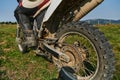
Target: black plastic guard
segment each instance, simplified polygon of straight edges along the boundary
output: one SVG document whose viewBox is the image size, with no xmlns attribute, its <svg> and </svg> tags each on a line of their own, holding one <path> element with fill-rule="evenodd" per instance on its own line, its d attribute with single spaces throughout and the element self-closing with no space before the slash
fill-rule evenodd
<svg viewBox="0 0 120 80">
<path fill-rule="evenodd" d="M 62 67 L 59 73 L 59 79 L 57 80 L 77 80 L 77 78 L 74 74 L 75 72 L 72 68 L 68 67 Z"/>
</svg>

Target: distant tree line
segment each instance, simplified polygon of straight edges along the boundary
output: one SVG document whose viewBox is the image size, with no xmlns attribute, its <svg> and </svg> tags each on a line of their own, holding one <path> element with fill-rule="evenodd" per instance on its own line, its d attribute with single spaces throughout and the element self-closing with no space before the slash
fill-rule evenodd
<svg viewBox="0 0 120 80">
<path fill-rule="evenodd" d="M 0 22 L 0 24 L 16 24 L 18 22 L 14 22 L 8 21 L 10 22 Z"/>
<path fill-rule="evenodd" d="M 86 22 L 92 24 L 120 24 L 120 20 L 116 20 L 106 19 L 89 19 L 87 20 L 83 20 Z"/>
</svg>

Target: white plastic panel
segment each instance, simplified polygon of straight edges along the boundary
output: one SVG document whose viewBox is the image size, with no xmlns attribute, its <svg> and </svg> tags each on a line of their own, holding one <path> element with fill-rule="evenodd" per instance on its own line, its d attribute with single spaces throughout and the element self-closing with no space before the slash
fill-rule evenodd
<svg viewBox="0 0 120 80">
<path fill-rule="evenodd" d="M 51 0 L 51 3 L 47 11 L 46 12 L 45 16 L 44 17 L 43 22 L 46 22 L 51 16 L 56 9 L 60 4 L 62 1 L 63 0 Z"/>
</svg>

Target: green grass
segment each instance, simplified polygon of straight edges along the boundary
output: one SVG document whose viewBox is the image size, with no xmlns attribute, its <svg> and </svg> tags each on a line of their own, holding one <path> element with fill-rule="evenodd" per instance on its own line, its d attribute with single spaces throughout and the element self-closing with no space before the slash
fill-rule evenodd
<svg viewBox="0 0 120 80">
<path fill-rule="evenodd" d="M 26 54 L 22 54 L 20 53 L 16 44 L 15 39 L 16 25 L 0 25 L 0 80 L 52 80 L 56 78 L 57 74 L 57 72 L 53 64 L 44 59 L 44 58 L 36 56 L 34 52 L 32 51 Z M 113 51 L 115 55 L 115 59 L 116 63 L 115 62 L 116 71 L 115 71 L 113 80 L 120 80 L 119 73 L 120 75 L 120 25 L 99 25 L 98 27 L 105 35 L 109 41 L 113 48 Z"/>
<path fill-rule="evenodd" d="M 120 73 L 120 25 L 99 25 L 99 27 L 100 31 L 104 32 L 104 33 L 106 37 L 109 41 L 112 46 L 115 57 L 115 66 L 116 70 L 114 74 L 113 80 L 120 80 L 120 75 L 119 77 Z"/>
<path fill-rule="evenodd" d="M 15 41 L 15 37 L 16 25 L 0 25 L 0 80 L 51 80 L 55 79 L 57 74 L 55 73 L 57 73 L 55 68 L 53 64 L 45 60 L 44 58 L 36 56 L 34 52 L 32 51 L 28 52 L 30 53 L 25 54 L 21 54 L 18 49 Z"/>
</svg>

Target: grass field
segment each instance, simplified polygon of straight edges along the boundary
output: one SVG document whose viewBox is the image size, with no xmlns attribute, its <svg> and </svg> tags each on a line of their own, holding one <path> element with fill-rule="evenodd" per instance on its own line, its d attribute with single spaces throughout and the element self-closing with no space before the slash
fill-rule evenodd
<svg viewBox="0 0 120 80">
<path fill-rule="evenodd" d="M 18 49 L 15 41 L 15 35 L 16 25 L 4 25 L 0 26 L 0 80 L 54 80 L 52 79 L 56 78 L 56 70 L 54 66 L 43 58 L 36 56 L 35 57 L 35 53 L 32 51 L 28 53 L 30 54 L 21 54 Z"/>
<path fill-rule="evenodd" d="M 115 57 L 115 66 L 116 70 L 114 74 L 113 80 L 120 80 L 120 75 L 119 77 L 120 73 L 120 25 L 112 25 L 108 24 L 110 25 L 100 25 L 98 28 L 103 32 L 104 32 L 105 35 L 109 41 L 113 48 L 113 50 Z"/>
<path fill-rule="evenodd" d="M 15 35 L 16 25 L 0 25 L 0 80 L 53 80 L 55 79 L 57 75 L 57 71 L 52 63 L 48 62 L 48 61 L 41 57 L 36 56 L 34 52 L 32 51 L 26 54 L 21 54 L 18 49 L 15 40 Z M 120 47 L 120 25 L 99 25 L 98 27 L 101 31 L 105 33 L 105 35 L 110 42 L 113 48 L 113 51 L 115 55 L 115 59 L 116 63 L 115 62 L 116 71 L 115 71 L 113 80 L 120 80 Z"/>
</svg>

